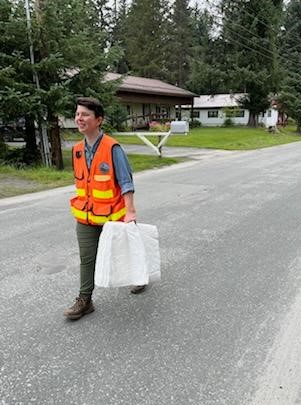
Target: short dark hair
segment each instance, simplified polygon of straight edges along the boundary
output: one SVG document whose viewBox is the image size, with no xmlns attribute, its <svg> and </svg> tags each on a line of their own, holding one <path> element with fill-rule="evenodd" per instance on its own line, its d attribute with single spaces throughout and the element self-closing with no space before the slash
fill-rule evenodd
<svg viewBox="0 0 301 405">
<path fill-rule="evenodd" d="M 83 106 L 90 110 L 94 112 L 96 118 L 100 117 L 104 117 L 104 110 L 102 105 L 98 99 L 91 97 L 78 97 L 76 101 L 76 105 L 79 106 L 77 105 Z"/>
</svg>

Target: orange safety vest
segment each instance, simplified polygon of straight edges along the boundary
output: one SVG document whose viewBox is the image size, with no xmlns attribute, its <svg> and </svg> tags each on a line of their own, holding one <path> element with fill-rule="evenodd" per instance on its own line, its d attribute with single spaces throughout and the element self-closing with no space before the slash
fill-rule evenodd
<svg viewBox="0 0 301 405">
<path fill-rule="evenodd" d="M 91 164 L 90 171 L 87 166 L 85 155 L 85 145 L 83 140 L 73 147 L 73 165 L 76 189 L 77 196 L 70 199 L 71 210 L 76 220 L 84 224 L 99 225 L 103 224 L 108 221 L 123 221 L 126 211 L 124 199 L 121 193 L 121 189 L 115 179 L 112 155 L 112 147 L 119 143 L 112 138 L 104 134 L 101 139 Z"/>
</svg>

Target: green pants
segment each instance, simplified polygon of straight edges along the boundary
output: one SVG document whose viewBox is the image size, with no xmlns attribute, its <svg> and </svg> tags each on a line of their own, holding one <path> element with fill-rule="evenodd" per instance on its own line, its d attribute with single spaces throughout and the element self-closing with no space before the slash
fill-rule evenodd
<svg viewBox="0 0 301 405">
<path fill-rule="evenodd" d="M 99 238 L 102 230 L 102 226 L 85 225 L 77 222 L 76 230 L 79 247 L 80 259 L 80 294 L 91 295 L 93 291 L 94 287 L 94 278 L 96 257 Z"/>
</svg>

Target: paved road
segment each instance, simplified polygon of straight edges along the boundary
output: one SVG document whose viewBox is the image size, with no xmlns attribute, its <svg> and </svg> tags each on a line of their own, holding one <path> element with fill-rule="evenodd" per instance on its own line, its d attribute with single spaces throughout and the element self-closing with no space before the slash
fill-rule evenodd
<svg viewBox="0 0 301 405">
<path fill-rule="evenodd" d="M 60 405 L 159 405 L 301 405 L 300 387 L 301 383 L 301 293 L 301 144 L 297 143 L 257 151 L 230 154 L 203 160 L 196 160 L 167 168 L 136 175 L 136 195 L 140 221 L 157 224 L 160 234 L 163 278 L 161 284 L 152 286 L 143 296 L 130 296 L 127 287 L 116 290 L 97 290 L 94 297 L 97 311 L 77 322 L 63 320 L 62 312 L 78 291 L 78 260 L 73 221 L 68 212 L 69 188 L 0 201 L 0 272 L 1 276 L 0 293 L 0 405 Z"/>
</svg>

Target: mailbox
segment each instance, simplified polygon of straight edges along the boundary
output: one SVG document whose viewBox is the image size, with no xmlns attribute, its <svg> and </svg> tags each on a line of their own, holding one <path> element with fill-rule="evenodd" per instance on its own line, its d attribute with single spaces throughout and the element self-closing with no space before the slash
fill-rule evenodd
<svg viewBox="0 0 301 405">
<path fill-rule="evenodd" d="M 172 121 L 170 127 L 170 133 L 173 134 L 187 134 L 189 131 L 189 125 L 188 121 Z"/>
</svg>

